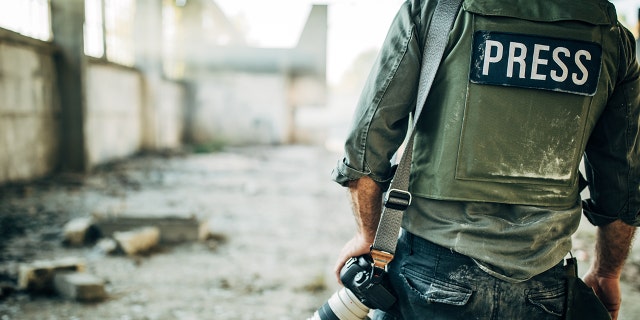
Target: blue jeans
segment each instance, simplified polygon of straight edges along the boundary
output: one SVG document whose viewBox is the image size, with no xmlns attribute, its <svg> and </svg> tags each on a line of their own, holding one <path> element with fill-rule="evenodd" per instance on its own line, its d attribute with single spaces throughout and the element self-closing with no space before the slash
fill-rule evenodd
<svg viewBox="0 0 640 320">
<path fill-rule="evenodd" d="M 496 278 L 481 270 L 472 259 L 413 235 L 403 230 L 397 248 L 395 257 L 388 267 L 391 283 L 398 299 L 397 303 L 387 312 L 375 310 L 373 320 L 426 319 L 432 320 L 443 319 L 486 319 L 496 320 L 533 319 L 537 320 L 552 319 L 561 319 L 564 312 L 565 300 L 565 273 L 561 262 L 553 268 L 523 283 L 510 283 Z"/>
</svg>

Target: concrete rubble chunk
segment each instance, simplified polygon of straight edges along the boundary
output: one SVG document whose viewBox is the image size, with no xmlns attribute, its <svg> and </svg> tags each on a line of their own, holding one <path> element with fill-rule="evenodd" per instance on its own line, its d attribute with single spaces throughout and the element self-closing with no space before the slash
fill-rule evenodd
<svg viewBox="0 0 640 320">
<path fill-rule="evenodd" d="M 98 240 L 94 247 L 94 251 L 100 254 L 111 254 L 116 252 L 118 248 L 118 244 L 117 243 L 114 239 L 110 238 L 105 238 Z"/>
<path fill-rule="evenodd" d="M 54 278 L 54 286 L 57 293 L 63 297 L 73 300 L 84 302 L 95 302 L 104 300 L 107 296 L 104 286 L 106 281 L 92 274 L 81 272 L 63 272 L 61 273 L 57 273 Z"/>
<path fill-rule="evenodd" d="M 93 225 L 93 220 L 89 217 L 85 217 L 81 218 L 77 218 L 73 219 L 66 223 L 63 229 L 64 238 L 63 243 L 69 246 L 81 246 L 97 238 L 97 231 Z"/>
<path fill-rule="evenodd" d="M 114 240 L 118 243 L 118 248 L 128 255 L 134 255 L 146 252 L 158 245 L 160 238 L 160 230 L 156 227 L 144 227 L 128 231 L 116 232 L 113 235 Z"/>
<path fill-rule="evenodd" d="M 227 241 L 227 236 L 224 234 L 216 231 L 216 227 L 215 223 L 211 220 L 207 220 L 202 222 L 199 232 L 199 241 L 208 241 L 212 240 L 223 243 Z"/>
<path fill-rule="evenodd" d="M 112 236 L 116 232 L 128 231 L 148 226 L 157 227 L 160 231 L 160 243 L 178 243 L 198 240 L 200 227 L 201 223 L 192 215 L 181 212 L 169 211 L 167 212 L 127 212 L 116 214 L 94 214 L 94 224 L 103 236 L 107 237 Z"/>
<path fill-rule="evenodd" d="M 199 228 L 198 239 L 201 241 L 205 241 L 211 239 L 214 233 L 213 230 L 213 224 L 211 220 L 205 220 L 200 224 Z"/>
<path fill-rule="evenodd" d="M 51 293 L 55 292 L 53 284 L 54 278 L 57 273 L 64 272 L 80 272 L 85 270 L 85 265 L 84 261 L 78 258 L 62 258 L 64 259 L 52 260 L 46 260 L 37 261 L 27 264 L 21 264 L 19 267 L 18 289 L 32 292 Z"/>
</svg>

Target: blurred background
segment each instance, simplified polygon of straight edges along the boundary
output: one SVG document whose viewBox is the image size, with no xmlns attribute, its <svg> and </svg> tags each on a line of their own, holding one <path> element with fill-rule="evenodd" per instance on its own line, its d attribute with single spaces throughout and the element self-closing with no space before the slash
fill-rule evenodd
<svg viewBox="0 0 640 320">
<path fill-rule="evenodd" d="M 329 173 L 338 159 L 358 96 L 401 0 L 0 0 L 0 320 L 29 319 L 300 319 L 312 313 L 337 287 L 330 268 L 342 244 L 351 236 L 354 226 L 345 192 L 329 180 Z M 640 0 L 615 0 L 620 21 L 638 37 Z M 574 238 L 574 251 L 585 269 L 591 259 L 594 231 L 587 223 Z M 640 298 L 640 253 L 630 262 L 623 289 L 632 300 Z M 60 275 L 60 271 L 74 270 L 95 276 L 89 283 L 98 293 L 81 293 L 86 287 Z M 627 303 L 620 319 L 637 319 L 640 307 Z M 131 231 L 129 242 L 116 235 Z"/>
<path fill-rule="evenodd" d="M 319 143 L 338 144 L 369 68 L 386 33 L 386 29 L 402 1 L 389 0 L 373 3 L 363 0 L 328 1 L 288 0 L 259 1 L 197 0 L 0 0 L 0 52 L 2 79 L 0 91 L 0 183 L 36 178 L 57 170 L 85 171 L 96 165 L 131 155 L 143 150 L 150 151 L 177 147 L 183 144 L 264 144 Z M 637 35 L 638 0 L 615 0 L 621 20 Z"/>
<path fill-rule="evenodd" d="M 319 142 L 329 139 L 330 132 L 323 128 L 332 117 L 332 125 L 343 125 L 347 120 L 337 117 L 333 111 L 353 108 L 353 100 L 384 37 L 389 23 L 402 1 L 381 1 L 373 5 L 362 0 L 323 2 L 280 0 L 271 1 L 191 0 L 19 0 L 0 0 L 2 80 L 1 95 L 0 183 L 39 177 L 59 168 L 77 171 L 139 152 L 177 147 L 183 144 L 275 144 Z M 36 146 L 25 151 L 24 145 Z"/>
</svg>

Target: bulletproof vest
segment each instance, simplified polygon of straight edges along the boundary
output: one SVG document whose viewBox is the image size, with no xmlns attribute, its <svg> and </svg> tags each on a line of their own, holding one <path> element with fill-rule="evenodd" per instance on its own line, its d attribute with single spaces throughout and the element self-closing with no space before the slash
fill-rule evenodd
<svg viewBox="0 0 640 320">
<path fill-rule="evenodd" d="M 579 200 L 579 166 L 590 134 L 604 109 L 615 82 L 617 66 L 619 33 L 615 9 L 605 1 L 576 1 L 567 9 L 567 1 L 511 0 L 507 1 L 465 1 L 451 33 L 448 47 L 417 127 L 410 190 L 415 195 L 434 199 L 493 202 L 545 206 L 572 206 Z"/>
</svg>

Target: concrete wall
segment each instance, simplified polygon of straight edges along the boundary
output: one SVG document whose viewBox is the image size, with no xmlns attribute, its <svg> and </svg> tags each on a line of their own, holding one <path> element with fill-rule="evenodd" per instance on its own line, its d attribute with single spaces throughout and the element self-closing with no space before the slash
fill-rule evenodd
<svg viewBox="0 0 640 320">
<path fill-rule="evenodd" d="M 60 109 L 52 80 L 54 76 L 54 66 L 50 48 L 33 46 L 3 39 L 0 43 L 0 184 L 9 181 L 20 181 L 45 176 L 56 168 L 59 163 L 59 145 Z"/>
<path fill-rule="evenodd" d="M 194 99 L 191 109 L 189 128 L 191 140 L 196 143 L 204 143 L 215 141 L 231 145 L 254 144 L 274 144 L 283 143 L 288 140 L 290 121 L 288 97 L 288 79 L 285 75 L 273 73 L 259 73 L 222 72 L 220 73 L 207 73 L 193 80 L 192 85 L 192 92 Z"/>
<path fill-rule="evenodd" d="M 23 37 L 5 30 L 0 30 L 0 184 L 38 179 L 57 172 L 61 164 L 63 140 L 61 118 L 63 111 L 57 90 L 54 56 L 55 49 L 52 45 Z M 88 64 L 86 71 L 86 103 L 84 114 L 85 147 L 89 167 L 130 156 L 142 150 L 159 150 L 176 148 L 182 145 L 185 126 L 184 116 L 186 92 L 183 84 L 154 76 L 153 90 L 148 90 L 146 75 L 138 70 L 101 62 Z M 144 138 L 151 142 L 143 145 Z M 150 106 L 143 101 L 151 101 Z"/>
<path fill-rule="evenodd" d="M 159 89 L 148 93 L 144 89 L 144 75 L 137 70 L 115 66 L 110 64 L 92 63 L 87 69 L 87 103 L 85 133 L 88 153 L 89 165 L 92 166 L 130 156 L 144 149 L 151 150 L 157 150 L 175 148 L 181 146 L 184 127 L 184 118 L 183 114 L 185 97 L 185 90 L 181 84 L 170 81 L 162 81 L 158 84 Z M 144 99 L 152 99 L 154 103 L 149 111 L 145 109 Z M 159 95 L 154 97 L 146 97 L 145 93 Z M 145 138 L 150 139 L 150 143 L 144 144 Z"/>
<path fill-rule="evenodd" d="M 133 70 L 128 70 L 124 68 L 115 68 L 108 65 L 92 64 L 87 69 L 87 99 L 85 133 L 89 165 L 91 166 L 132 155 L 140 149 L 142 142 L 142 117 L 141 80 L 139 74 Z"/>
<path fill-rule="evenodd" d="M 178 29 L 184 40 L 175 40 L 174 46 L 189 48 L 189 52 L 204 53 L 205 60 L 199 56 L 185 56 L 185 70 L 190 71 L 181 82 L 167 80 L 162 73 L 163 59 L 161 41 L 162 11 L 161 2 L 154 0 L 136 0 L 140 8 L 136 17 L 136 68 L 121 67 L 102 60 L 88 59 L 83 52 L 84 0 L 51 0 L 52 28 L 55 37 L 51 43 L 35 40 L 0 28 L 0 184 L 37 179 L 59 171 L 85 172 L 97 165 L 127 157 L 144 150 L 160 150 L 180 147 L 184 141 L 200 143 L 220 142 L 232 145 L 247 144 L 277 144 L 294 142 L 296 107 L 325 104 L 327 5 L 314 6 L 296 48 L 265 49 L 247 47 L 240 38 L 222 45 L 220 39 L 237 34 L 226 19 L 221 25 L 211 25 L 220 32 L 203 38 L 202 25 L 187 23 L 222 15 L 220 11 L 211 1 L 189 1 L 182 17 L 186 24 Z"/>
<path fill-rule="evenodd" d="M 246 46 L 240 41 L 225 45 L 219 45 L 212 36 L 210 41 L 203 41 L 198 38 L 186 38 L 184 47 L 190 49 L 184 52 L 186 63 L 186 79 L 191 87 L 193 96 L 188 108 L 189 129 L 187 133 L 188 141 L 196 143 L 218 142 L 231 145 L 254 144 L 280 144 L 301 142 L 297 137 L 295 114 L 298 108 L 309 106 L 325 106 L 327 93 L 326 79 L 327 21 L 328 14 L 326 5 L 313 5 L 296 46 L 292 48 L 257 48 Z M 204 14 L 203 7 L 197 6 L 198 2 L 189 2 L 193 7 L 188 21 L 199 21 L 196 14 Z M 199 26 L 185 23 L 181 32 L 188 35 L 197 35 Z M 222 28 L 217 32 L 224 34 L 229 33 Z"/>
<path fill-rule="evenodd" d="M 152 114 L 154 118 L 154 125 L 148 127 L 147 129 L 154 138 L 155 142 L 153 149 L 157 150 L 178 148 L 183 145 L 185 129 L 186 89 L 184 85 L 170 81 L 161 81 L 160 85 L 160 89 L 157 93 L 155 106 L 155 110 Z"/>
</svg>

